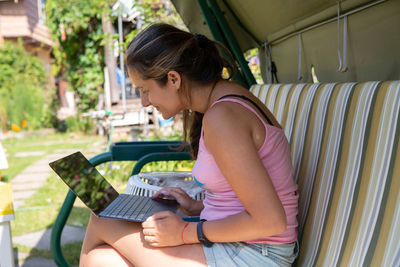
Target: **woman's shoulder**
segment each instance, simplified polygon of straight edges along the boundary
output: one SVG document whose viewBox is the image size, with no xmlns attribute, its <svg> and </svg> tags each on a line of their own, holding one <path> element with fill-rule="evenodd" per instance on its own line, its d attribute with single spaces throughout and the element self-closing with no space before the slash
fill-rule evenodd
<svg viewBox="0 0 400 267">
<path fill-rule="evenodd" d="M 222 123 L 226 121 L 234 120 L 237 114 L 237 104 L 233 102 L 229 101 L 225 101 L 228 99 L 223 99 L 219 100 L 218 98 L 218 100 L 214 102 L 204 115 L 204 119 L 203 123 L 209 124 L 210 122 L 211 124 L 218 123 Z"/>
<path fill-rule="evenodd" d="M 239 108 L 237 103 L 228 101 L 223 101 L 215 104 L 206 112 L 203 118 L 203 126 L 205 133 L 216 134 L 222 135 L 223 134 L 228 134 L 234 131 L 236 132 L 241 131 L 245 132 L 249 130 L 250 123 L 248 119 L 240 108 Z"/>
<path fill-rule="evenodd" d="M 203 124 L 204 128 L 209 128 L 229 126 L 232 122 L 234 119 L 234 115 L 235 111 L 230 103 L 225 102 L 221 102 L 215 104 L 207 110 L 207 111 L 204 115 L 203 120 Z"/>
<path fill-rule="evenodd" d="M 238 128 L 245 130 L 248 123 L 248 117 L 246 116 L 246 112 L 242 112 L 246 109 L 236 102 L 241 99 L 233 96 L 234 95 L 244 95 L 248 97 L 251 97 L 247 89 L 236 83 L 227 81 L 225 81 L 220 84 L 219 92 L 216 94 L 216 98 L 213 103 L 204 115 L 203 124 L 204 128 L 217 127 L 219 131 L 225 129 L 230 130 L 234 129 L 238 130 Z M 236 101 L 230 101 L 231 99 Z"/>
</svg>

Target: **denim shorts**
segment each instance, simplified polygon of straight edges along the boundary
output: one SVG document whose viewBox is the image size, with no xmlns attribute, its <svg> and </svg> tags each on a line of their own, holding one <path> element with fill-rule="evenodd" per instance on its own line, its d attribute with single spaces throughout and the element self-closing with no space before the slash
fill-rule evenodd
<svg viewBox="0 0 400 267">
<path fill-rule="evenodd" d="M 258 267 L 256 266 L 270 267 L 291 266 L 298 254 L 298 242 L 287 244 L 272 245 L 268 244 L 256 243 L 233 242 L 231 243 L 216 243 L 210 248 L 203 246 L 203 248 L 208 266 L 213 267 L 223 267 L 241 266 Z"/>
</svg>

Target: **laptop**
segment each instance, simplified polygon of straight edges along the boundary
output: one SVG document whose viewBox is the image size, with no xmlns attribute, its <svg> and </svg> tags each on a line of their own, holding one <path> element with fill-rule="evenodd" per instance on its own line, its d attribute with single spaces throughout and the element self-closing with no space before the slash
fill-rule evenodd
<svg viewBox="0 0 400 267">
<path fill-rule="evenodd" d="M 178 204 L 176 200 L 156 198 L 154 199 L 150 197 L 126 194 L 119 194 L 112 186 L 85 157 L 81 152 L 77 152 L 70 155 L 50 163 L 50 166 L 57 174 L 69 187 L 75 194 L 97 217 L 111 218 L 138 222 L 142 222 L 157 212 L 170 210 L 175 213 L 178 211 Z"/>
</svg>

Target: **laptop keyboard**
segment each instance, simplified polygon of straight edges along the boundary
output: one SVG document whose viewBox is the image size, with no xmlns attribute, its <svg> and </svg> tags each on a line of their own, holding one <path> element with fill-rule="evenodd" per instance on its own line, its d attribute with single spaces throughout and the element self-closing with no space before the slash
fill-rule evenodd
<svg viewBox="0 0 400 267">
<path fill-rule="evenodd" d="M 151 198 L 140 196 L 130 195 L 126 194 L 122 194 L 112 202 L 101 214 L 111 217 L 126 219 L 130 219 L 145 220 L 148 213 L 152 208 L 154 204 Z"/>
</svg>

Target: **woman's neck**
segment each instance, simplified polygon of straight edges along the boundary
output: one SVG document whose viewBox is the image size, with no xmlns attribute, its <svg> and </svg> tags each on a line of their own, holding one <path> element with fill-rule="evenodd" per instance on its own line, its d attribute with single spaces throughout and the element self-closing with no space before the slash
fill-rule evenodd
<svg viewBox="0 0 400 267">
<path fill-rule="evenodd" d="M 215 85 L 213 84 L 202 87 L 196 88 L 192 92 L 191 97 L 192 101 L 190 109 L 204 114 L 211 106 L 211 105 L 221 97 L 228 94 L 238 94 L 245 95 L 249 93 L 247 89 L 237 83 L 225 80 L 219 80 Z"/>
<path fill-rule="evenodd" d="M 191 92 L 191 102 L 189 106 L 189 109 L 204 114 L 215 100 L 214 96 L 220 85 L 220 84 L 224 82 L 220 80 L 207 85 L 201 85 L 194 87 L 192 87 Z"/>
</svg>

